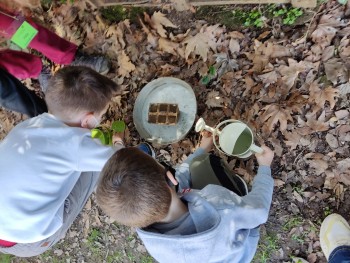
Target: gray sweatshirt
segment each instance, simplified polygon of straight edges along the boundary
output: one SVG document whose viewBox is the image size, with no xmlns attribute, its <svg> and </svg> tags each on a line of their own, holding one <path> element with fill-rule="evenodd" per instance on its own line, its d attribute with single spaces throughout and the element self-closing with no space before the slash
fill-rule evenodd
<svg viewBox="0 0 350 263">
<path fill-rule="evenodd" d="M 259 225 L 266 223 L 272 199 L 273 183 L 270 167 L 266 166 L 260 166 L 254 179 L 251 192 L 245 196 L 241 197 L 221 186 L 215 185 L 209 185 L 201 190 L 192 190 L 184 194 L 181 198 L 188 206 L 189 212 L 174 222 L 162 224 L 158 223 L 142 229 L 137 229 L 138 234 L 144 243 L 149 253 L 160 263 L 191 263 L 199 262 L 236 263 L 251 262 L 256 251 L 259 237 Z M 181 189 L 189 188 L 189 164 L 194 157 L 203 153 L 203 149 L 198 149 L 182 164 L 178 168 L 176 174 Z"/>
</svg>

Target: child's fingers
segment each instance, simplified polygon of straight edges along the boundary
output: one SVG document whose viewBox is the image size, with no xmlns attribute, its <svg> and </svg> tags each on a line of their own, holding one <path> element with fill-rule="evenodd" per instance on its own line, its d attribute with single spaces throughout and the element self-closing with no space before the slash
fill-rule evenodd
<svg viewBox="0 0 350 263">
<path fill-rule="evenodd" d="M 204 137 L 208 137 L 212 136 L 212 133 L 208 131 L 204 130 L 202 133 L 203 138 Z"/>
<path fill-rule="evenodd" d="M 168 178 L 172 183 L 173 185 L 177 185 L 178 183 L 176 179 L 174 178 L 173 174 L 169 171 L 168 170 L 166 174 Z"/>
</svg>

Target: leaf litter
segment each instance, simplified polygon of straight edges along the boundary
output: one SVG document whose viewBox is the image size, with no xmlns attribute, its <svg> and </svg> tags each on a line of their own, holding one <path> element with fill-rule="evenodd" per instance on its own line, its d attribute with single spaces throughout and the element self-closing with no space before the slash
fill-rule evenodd
<svg viewBox="0 0 350 263">
<path fill-rule="evenodd" d="M 292 255 L 314 262 L 326 262 L 320 248 L 317 231 L 311 226 L 309 221 L 318 229 L 321 221 L 329 210 L 345 214 L 350 212 L 349 195 L 350 178 L 349 151 L 350 134 L 349 111 L 349 88 L 350 26 L 347 13 L 350 5 L 340 5 L 335 1 L 329 1 L 322 4 L 308 24 L 284 32 L 276 37 L 270 35 L 271 29 L 262 30 L 246 29 L 239 31 L 230 31 L 219 24 L 211 25 L 201 20 L 193 20 L 186 16 L 187 20 L 176 19 L 175 12 L 168 7 L 140 16 L 138 25 L 126 20 L 112 24 L 104 21 L 99 12 L 84 1 L 68 2 L 52 6 L 46 13 L 38 10 L 34 14 L 48 23 L 61 36 L 83 47 L 85 52 L 104 54 L 111 59 L 113 66 L 108 76 L 120 85 L 123 91 L 121 96 L 116 97 L 106 116 L 106 122 L 124 118 L 130 131 L 129 145 L 137 145 L 141 140 L 132 122 L 132 109 L 139 91 L 150 81 L 158 77 L 170 76 L 182 79 L 192 86 L 197 97 L 198 109 L 197 114 L 212 125 L 229 118 L 239 119 L 246 122 L 253 128 L 258 140 L 274 148 L 276 153 L 275 161 L 272 166 L 275 183 L 275 193 L 269 221 L 266 225 L 266 232 L 279 234 L 279 250 L 272 254 L 269 262 L 290 262 Z M 99 262 L 89 246 L 89 239 L 92 229 L 99 229 L 100 233 L 93 246 L 105 258 L 119 251 L 123 260 L 114 262 L 140 262 L 147 254 L 141 242 L 136 238 L 134 230 L 115 225 L 97 208 L 93 196 L 91 201 L 65 238 L 55 249 L 56 253 L 35 258 L 29 262 L 48 262 L 57 254 L 69 256 L 73 262 Z M 199 135 L 192 130 L 186 139 L 168 146 L 156 148 L 160 158 L 171 164 L 183 161 L 198 145 Z M 252 180 L 256 166 L 254 159 L 237 160 L 221 155 L 234 170 L 248 181 Z M 14 125 L 26 117 L 0 109 L 0 135 L 2 139 Z M 284 231 L 282 225 L 297 216 L 304 219 L 295 230 Z M 207 84 L 203 84 L 200 79 L 207 75 L 210 68 L 216 69 Z M 299 227 L 309 234 L 303 236 Z M 136 252 L 133 260 L 127 256 Z"/>
</svg>

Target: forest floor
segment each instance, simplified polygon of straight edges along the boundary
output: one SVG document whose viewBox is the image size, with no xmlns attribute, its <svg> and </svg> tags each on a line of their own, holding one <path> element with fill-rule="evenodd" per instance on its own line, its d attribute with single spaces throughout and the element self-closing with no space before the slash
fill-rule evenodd
<svg viewBox="0 0 350 263">
<path fill-rule="evenodd" d="M 197 101 L 197 117 L 202 117 L 212 126 L 226 119 L 239 119 L 249 124 L 257 135 L 257 141 L 268 145 L 274 149 L 276 157 L 272 166 L 275 187 L 270 215 L 267 223 L 261 227 L 261 238 L 254 262 L 326 262 L 319 244 L 319 230 L 322 220 L 331 213 L 337 212 L 349 220 L 350 198 L 348 189 L 350 185 L 350 134 L 349 109 L 350 5 L 340 5 L 337 1 L 324 1 L 312 10 L 303 10 L 302 15 L 283 6 L 269 8 L 258 6 L 227 6 L 219 8 L 202 8 L 179 12 L 166 5 L 159 9 L 130 8 L 94 9 L 85 1 L 77 1 L 59 4 L 46 1 L 42 8 L 32 13 L 35 20 L 49 27 L 62 37 L 75 43 L 88 53 L 105 55 L 112 61 L 112 67 L 108 76 L 122 88 L 123 94 L 114 98 L 111 106 L 105 117 L 104 125 L 108 126 L 113 120 L 124 119 L 131 134 L 127 145 L 137 145 L 141 139 L 133 123 L 133 107 L 139 91 L 153 79 L 169 76 L 184 80 L 193 88 Z M 64 239 L 51 250 L 40 256 L 25 260 L 0 254 L 0 262 L 144 262 L 154 262 L 133 229 L 115 224 L 97 207 L 93 196 Z M 157 156 L 174 165 L 184 160 L 197 147 L 199 135 L 191 129 L 185 139 L 170 145 L 156 147 Z M 225 156 L 217 152 L 237 174 L 242 175 L 247 182 L 251 182 L 257 167 L 254 158 L 242 160 Z M 9 131 L 27 117 L 0 108 L 0 139 L 4 138 Z M 23 82 L 40 93 L 37 80 L 28 79 Z M 44 59 L 45 63 L 55 72 L 60 66 Z"/>
</svg>

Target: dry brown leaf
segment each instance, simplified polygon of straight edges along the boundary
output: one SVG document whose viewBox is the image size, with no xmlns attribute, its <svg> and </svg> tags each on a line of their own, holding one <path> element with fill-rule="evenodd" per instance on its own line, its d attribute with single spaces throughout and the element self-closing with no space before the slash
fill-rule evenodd
<svg viewBox="0 0 350 263">
<path fill-rule="evenodd" d="M 243 39 L 245 38 L 244 34 L 240 33 L 242 32 L 235 31 L 231 31 L 233 32 L 229 32 L 228 35 L 230 37 L 234 39 Z"/>
<path fill-rule="evenodd" d="M 171 31 L 169 37 L 171 41 L 177 42 L 181 42 L 187 37 L 191 30 L 192 29 L 188 29 L 185 33 L 181 33 L 174 36 L 172 32 Z"/>
<path fill-rule="evenodd" d="M 322 90 L 319 86 L 318 81 L 314 81 L 310 86 L 309 91 L 310 89 L 310 95 L 309 100 L 315 103 L 318 107 L 323 108 L 326 101 L 328 101 L 331 109 L 335 106 L 336 100 L 338 96 L 339 92 L 339 90 L 331 87 L 328 87 Z"/>
<path fill-rule="evenodd" d="M 346 118 L 350 117 L 349 116 L 349 111 L 347 110 L 338 110 L 340 111 L 336 111 L 335 114 L 336 118 L 339 120 Z"/>
<path fill-rule="evenodd" d="M 326 140 L 329 146 L 334 149 L 340 146 L 339 145 L 337 138 L 333 135 L 329 133 L 327 133 L 326 138 Z"/>
<path fill-rule="evenodd" d="M 321 131 L 327 131 L 329 128 L 329 123 L 326 121 L 325 116 L 326 118 L 326 113 L 324 109 L 319 116 L 320 117 L 316 118 L 316 114 L 310 113 L 312 114 L 307 114 L 306 117 L 307 120 L 306 125 L 307 125 L 313 129 L 318 132 Z"/>
<path fill-rule="evenodd" d="M 349 73 L 347 69 L 344 64 L 343 60 L 337 58 L 333 58 L 325 62 L 324 63 L 325 70 L 328 81 L 329 80 L 335 85 L 337 84 L 338 80 L 338 78 L 341 83 L 346 82 L 349 80 Z"/>
<path fill-rule="evenodd" d="M 176 51 L 179 45 L 178 43 L 173 42 L 161 37 L 158 41 L 158 46 L 160 50 L 174 55 L 177 55 L 177 53 Z"/>
<path fill-rule="evenodd" d="M 154 12 L 151 18 L 151 27 L 154 28 L 161 37 L 166 38 L 167 36 L 167 31 L 163 28 L 166 27 L 177 28 L 177 26 L 173 24 L 170 20 L 166 18 L 165 14 L 164 14 L 159 11 L 155 12 Z"/>
<path fill-rule="evenodd" d="M 283 108 L 279 105 L 273 104 L 272 105 L 268 105 L 263 108 L 264 112 L 261 117 L 263 122 L 267 122 L 265 124 L 271 133 L 274 129 L 275 125 L 280 124 L 279 128 L 283 133 L 287 128 L 287 122 L 289 121 L 293 122 L 293 118 L 290 114 L 289 110 Z"/>
<path fill-rule="evenodd" d="M 269 140 L 272 144 L 274 148 L 274 151 L 277 156 L 282 156 L 283 151 L 283 147 L 281 145 L 281 141 L 278 139 L 272 136 Z"/>
<path fill-rule="evenodd" d="M 322 53 L 322 61 L 326 61 L 333 57 L 334 56 L 335 48 L 333 45 L 331 46 L 329 46 L 324 49 Z"/>
<path fill-rule="evenodd" d="M 277 82 L 277 80 L 279 76 L 276 71 L 272 71 L 261 75 L 259 75 L 259 77 L 264 84 L 271 84 Z"/>
<path fill-rule="evenodd" d="M 289 66 L 283 65 L 279 66 L 277 69 L 279 72 L 281 74 L 284 86 L 289 90 L 290 89 L 294 86 L 296 80 L 299 75 L 299 73 L 304 72 L 308 69 L 310 69 L 311 63 L 307 63 L 303 61 L 298 62 L 293 59 L 289 58 L 288 61 Z"/>
<path fill-rule="evenodd" d="M 331 15 L 326 14 L 321 17 L 321 18 L 319 23 L 316 29 L 311 35 L 312 40 L 316 43 L 320 44 L 321 46 L 325 47 L 329 46 L 337 31 L 337 29 L 333 27 L 335 25 L 330 25 L 329 22 L 330 17 L 331 19 Z"/>
<path fill-rule="evenodd" d="M 284 132 L 283 134 L 287 140 L 286 142 L 285 140 L 285 144 L 291 148 L 291 150 L 297 149 L 296 148 L 299 144 L 300 146 L 300 140 L 302 136 L 296 132 L 295 131 L 293 132 Z"/>
<path fill-rule="evenodd" d="M 224 107 L 224 100 L 223 98 L 218 91 L 210 91 L 207 95 L 206 105 L 210 108 L 215 107 Z"/>
<path fill-rule="evenodd" d="M 193 37 L 187 39 L 182 43 L 187 44 L 185 51 L 185 57 L 187 60 L 189 56 L 192 51 L 195 55 L 199 55 L 203 60 L 204 62 L 207 61 L 207 57 L 210 47 L 208 43 L 207 42 L 207 36 L 203 33 L 199 33 Z"/>
<path fill-rule="evenodd" d="M 255 39 L 254 44 L 254 48 L 255 52 L 253 53 L 245 52 L 245 54 L 248 58 L 249 60 L 253 61 L 253 68 L 249 71 L 259 73 L 263 71 L 268 63 L 270 58 L 276 58 L 280 57 L 291 56 L 291 48 L 272 43 L 267 41 L 263 43 Z"/>
<path fill-rule="evenodd" d="M 122 51 L 118 53 L 118 64 L 119 66 L 118 71 L 118 75 L 125 77 L 128 77 L 130 73 L 136 69 L 135 65 L 131 62 L 129 57 L 125 52 L 123 49 Z"/>
<path fill-rule="evenodd" d="M 347 35 L 341 41 L 339 46 L 338 48 L 340 57 L 344 60 L 348 59 L 350 56 L 350 40 Z"/>
<path fill-rule="evenodd" d="M 254 47 L 256 55 L 257 54 L 264 55 L 268 58 L 275 58 L 284 57 L 288 57 L 292 55 L 291 50 L 291 48 L 289 47 L 284 46 L 267 41 L 263 43 L 257 40 L 255 40 L 255 47 Z"/>
<path fill-rule="evenodd" d="M 253 65 L 252 69 L 249 71 L 252 72 L 261 73 L 265 68 L 268 63 L 269 63 L 269 59 L 265 55 L 253 54 L 249 53 L 245 53 L 249 60 L 251 60 Z"/>
<path fill-rule="evenodd" d="M 276 187 L 280 187 L 286 184 L 285 183 L 283 180 L 279 179 L 274 179 L 274 186 Z"/>
<path fill-rule="evenodd" d="M 323 110 L 323 112 L 318 119 L 317 119 L 315 114 L 311 114 L 305 117 L 307 118 L 307 122 L 305 122 L 300 118 L 298 118 L 298 121 L 299 125 L 303 128 L 297 128 L 296 131 L 303 136 L 312 134 L 312 133 L 325 131 L 329 130 L 329 123 L 327 122 L 325 122 L 324 117 L 325 112 Z"/>
<path fill-rule="evenodd" d="M 347 83 L 339 85 L 340 86 L 337 86 L 338 91 L 339 89 L 339 94 L 340 96 L 344 96 L 350 93 L 350 84 L 348 81 Z"/>
<path fill-rule="evenodd" d="M 240 51 L 240 47 L 239 42 L 235 39 L 230 39 L 229 46 L 229 48 L 232 54 L 237 53 L 241 52 Z"/>
<path fill-rule="evenodd" d="M 304 161 L 314 170 L 317 175 L 319 175 L 326 171 L 328 167 L 328 163 L 325 156 L 323 154 L 319 153 L 308 153 L 303 157 Z"/>
<path fill-rule="evenodd" d="M 194 36 L 186 38 L 182 43 L 186 45 L 185 52 L 185 59 L 188 59 L 189 55 L 193 53 L 202 57 L 203 61 L 207 61 L 208 53 L 211 48 L 213 51 L 217 51 L 216 50 L 217 45 L 215 35 L 213 34 L 213 30 L 208 28 L 203 27 L 199 33 L 198 33 Z"/>
<path fill-rule="evenodd" d="M 346 174 L 350 176 L 350 158 L 347 158 L 337 162 L 337 166 L 336 167 L 339 173 L 342 174 Z"/>
<path fill-rule="evenodd" d="M 341 125 L 336 128 L 336 132 L 339 137 L 339 141 L 343 144 L 346 144 L 344 143 L 350 141 L 350 125 Z"/>
<path fill-rule="evenodd" d="M 296 200 L 301 203 L 305 202 L 304 201 L 302 197 L 297 191 L 293 191 L 293 195 Z"/>
</svg>

